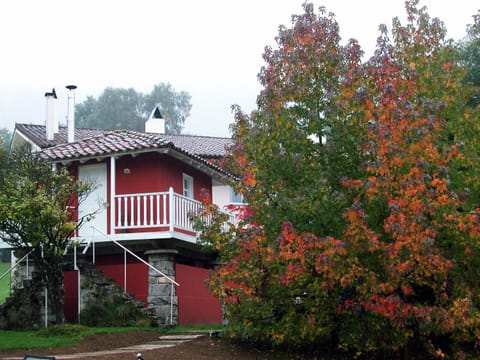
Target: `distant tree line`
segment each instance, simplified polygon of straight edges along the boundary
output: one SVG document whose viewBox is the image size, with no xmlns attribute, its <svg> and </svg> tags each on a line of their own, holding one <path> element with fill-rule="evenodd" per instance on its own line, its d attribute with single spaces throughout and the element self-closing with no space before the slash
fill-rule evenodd
<svg viewBox="0 0 480 360">
<path fill-rule="evenodd" d="M 99 97 L 88 96 L 85 101 L 76 105 L 76 115 L 77 126 L 82 128 L 117 129 L 127 129 L 139 131 L 144 131 L 144 125 L 153 109 L 158 105 L 165 122 L 165 127 L 166 133 L 181 133 L 186 119 L 189 117 L 191 108 L 191 96 L 185 91 L 176 91 L 171 84 L 159 83 L 153 89 L 150 93 L 146 94 L 141 93 L 132 88 L 119 88 L 107 87 Z"/>
<path fill-rule="evenodd" d="M 12 135 L 12 133 L 6 128 L 0 128 L 0 147 L 5 148 L 3 149 L 8 149 L 9 147 Z"/>
</svg>

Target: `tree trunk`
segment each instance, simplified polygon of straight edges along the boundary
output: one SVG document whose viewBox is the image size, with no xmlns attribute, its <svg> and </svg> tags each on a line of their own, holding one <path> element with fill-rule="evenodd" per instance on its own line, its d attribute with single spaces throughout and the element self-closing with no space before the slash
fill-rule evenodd
<svg viewBox="0 0 480 360">
<path fill-rule="evenodd" d="M 403 358 L 404 360 L 408 360 L 410 359 L 409 352 L 409 348 L 408 344 L 409 346 L 408 340 L 407 343 L 405 345 L 403 353 Z"/>
<path fill-rule="evenodd" d="M 48 307 L 49 315 L 48 324 L 64 324 L 65 322 L 64 305 L 65 297 L 63 271 L 63 261 L 62 256 L 50 256 L 45 258 L 40 262 L 41 266 L 40 270 L 48 292 Z"/>
<path fill-rule="evenodd" d="M 60 272 L 60 274 L 56 274 L 55 279 L 53 279 L 48 283 L 48 287 L 49 309 L 52 316 L 50 322 L 53 324 L 64 324 L 66 320 L 65 319 L 64 309 L 65 295 L 63 277 L 63 272 Z"/>
</svg>

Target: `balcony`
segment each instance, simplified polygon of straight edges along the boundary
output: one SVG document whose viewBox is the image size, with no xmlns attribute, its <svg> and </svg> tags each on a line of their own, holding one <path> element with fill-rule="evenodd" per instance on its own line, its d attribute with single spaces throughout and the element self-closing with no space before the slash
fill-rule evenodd
<svg viewBox="0 0 480 360">
<path fill-rule="evenodd" d="M 167 192 L 140 193 L 132 194 L 123 194 L 114 196 L 114 222 L 111 235 L 117 240 L 140 239 L 171 238 L 176 238 L 192 242 L 196 241 L 198 233 L 194 230 L 190 215 L 200 213 L 203 207 L 202 203 L 173 192 L 172 188 Z M 228 213 L 229 218 L 229 222 L 234 223 L 235 217 Z"/>
</svg>

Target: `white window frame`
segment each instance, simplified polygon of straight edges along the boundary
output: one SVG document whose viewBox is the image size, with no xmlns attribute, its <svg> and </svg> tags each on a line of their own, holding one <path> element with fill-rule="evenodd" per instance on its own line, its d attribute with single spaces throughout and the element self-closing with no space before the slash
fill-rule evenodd
<svg viewBox="0 0 480 360">
<path fill-rule="evenodd" d="M 192 199 L 194 198 L 194 182 L 193 177 L 187 174 L 183 173 L 182 183 L 183 185 L 183 196 Z"/>
</svg>

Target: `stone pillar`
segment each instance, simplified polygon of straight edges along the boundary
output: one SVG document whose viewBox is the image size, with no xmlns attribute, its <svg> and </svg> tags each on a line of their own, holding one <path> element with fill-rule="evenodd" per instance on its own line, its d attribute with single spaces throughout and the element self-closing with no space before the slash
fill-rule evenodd
<svg viewBox="0 0 480 360">
<path fill-rule="evenodd" d="M 178 298 L 176 294 L 176 287 L 166 278 L 149 267 L 148 280 L 148 295 L 147 299 L 148 307 L 152 312 L 160 326 L 178 326 Z M 148 257 L 148 263 L 172 279 L 175 280 L 175 264 L 174 259 L 178 251 L 169 249 L 163 249 L 159 250 L 151 250 L 144 252 Z"/>
</svg>

